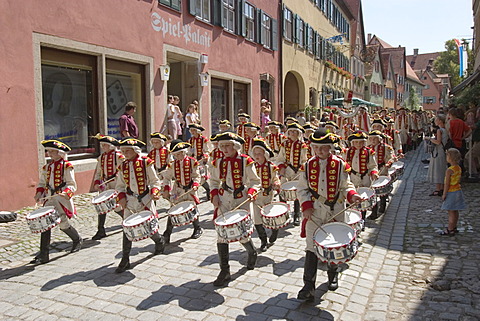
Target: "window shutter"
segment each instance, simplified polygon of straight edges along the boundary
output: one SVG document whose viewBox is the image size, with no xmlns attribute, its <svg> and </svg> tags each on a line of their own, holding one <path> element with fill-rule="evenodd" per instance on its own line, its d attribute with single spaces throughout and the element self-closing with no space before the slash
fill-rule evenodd
<svg viewBox="0 0 480 321">
<path fill-rule="evenodd" d="M 264 41 L 262 33 L 262 23 L 263 11 L 260 9 L 258 9 L 257 12 L 257 42 L 263 45 L 264 43 Z"/>
<path fill-rule="evenodd" d="M 292 33 L 293 35 L 292 34 L 294 42 L 295 43 L 299 44 L 299 19 L 297 14 L 294 14 L 293 21 L 293 29 L 294 29 Z"/>
<path fill-rule="evenodd" d="M 282 5 L 282 30 L 283 38 L 286 38 L 286 9 L 285 5 Z"/>
<path fill-rule="evenodd" d="M 195 16 L 197 15 L 196 10 L 196 5 L 195 0 L 189 0 L 189 12 L 190 14 Z"/>
<path fill-rule="evenodd" d="M 308 38 L 309 25 L 308 23 L 304 23 L 303 35 L 304 41 L 303 40 L 304 46 L 304 48 L 308 50 L 309 46 L 309 36 Z"/>
<path fill-rule="evenodd" d="M 278 29 L 278 22 L 277 20 L 272 18 L 271 21 L 271 41 L 272 47 L 271 49 L 275 51 L 278 50 L 278 34 L 279 36 Z"/>
<path fill-rule="evenodd" d="M 213 0 L 213 14 L 214 16 L 213 23 L 218 26 L 224 27 L 223 18 L 223 5 L 222 0 Z"/>
<path fill-rule="evenodd" d="M 236 34 L 245 37 L 246 35 L 246 18 L 244 12 L 245 14 L 245 0 L 237 0 L 237 19 Z"/>
</svg>

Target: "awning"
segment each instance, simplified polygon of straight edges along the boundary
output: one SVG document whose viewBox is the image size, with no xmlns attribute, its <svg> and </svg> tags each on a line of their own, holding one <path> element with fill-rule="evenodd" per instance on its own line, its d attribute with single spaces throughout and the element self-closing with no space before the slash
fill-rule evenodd
<svg viewBox="0 0 480 321">
<path fill-rule="evenodd" d="M 472 84 L 474 84 L 480 80 L 480 69 L 477 69 L 473 74 L 469 76 L 458 85 L 451 90 L 450 93 L 454 95 L 458 94 L 459 93 L 468 86 Z"/>
</svg>

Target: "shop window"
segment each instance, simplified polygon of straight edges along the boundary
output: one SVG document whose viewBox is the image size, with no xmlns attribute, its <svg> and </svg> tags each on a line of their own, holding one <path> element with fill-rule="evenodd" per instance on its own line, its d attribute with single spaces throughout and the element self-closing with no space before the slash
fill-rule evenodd
<svg viewBox="0 0 480 321">
<path fill-rule="evenodd" d="M 224 119 L 228 119 L 232 120 L 229 113 L 229 104 L 228 106 L 229 96 L 228 94 L 229 90 L 228 81 L 215 78 L 211 78 L 211 116 L 212 124 L 211 122 L 212 133 L 218 132 L 218 122 Z"/>
<path fill-rule="evenodd" d="M 235 31 L 235 4 L 234 0 L 222 0 L 222 5 L 223 16 L 222 14 L 223 20 L 223 28 L 227 30 L 233 32 Z"/>
<path fill-rule="evenodd" d="M 108 134 L 116 138 L 120 138 L 119 123 L 118 119 L 125 111 L 124 107 L 127 102 L 131 101 L 137 103 L 137 108 L 134 115 L 135 121 L 139 129 L 139 139 L 145 140 L 146 123 L 145 119 L 144 96 L 144 66 L 142 65 L 125 62 L 112 59 L 106 59 L 106 83 L 107 105 L 107 116 Z"/>
<path fill-rule="evenodd" d="M 238 113 L 244 112 L 248 114 L 249 112 L 248 99 L 248 85 L 246 84 L 239 83 L 235 82 L 234 85 L 234 115 L 235 119 Z M 251 120 L 257 123 L 258 123 L 258 120 L 253 119 Z M 254 117 L 253 115 L 250 116 Z"/>
<path fill-rule="evenodd" d="M 158 0 L 159 3 L 167 6 L 173 9 L 178 10 L 180 11 L 181 7 L 181 0 Z"/>
<path fill-rule="evenodd" d="M 97 90 L 96 69 L 96 57 L 48 48 L 41 48 L 41 63 L 44 129 L 44 139 L 58 139 L 69 145 L 73 149 L 70 153 L 74 158 L 91 157 L 96 152 L 94 144 L 89 136 L 95 135 L 99 128 L 98 109 L 96 95 Z"/>
</svg>

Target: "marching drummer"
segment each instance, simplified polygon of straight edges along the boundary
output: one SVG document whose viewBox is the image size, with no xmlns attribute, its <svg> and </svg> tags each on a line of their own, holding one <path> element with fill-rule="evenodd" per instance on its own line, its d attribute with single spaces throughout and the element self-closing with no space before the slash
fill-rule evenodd
<svg viewBox="0 0 480 321">
<path fill-rule="evenodd" d="M 51 160 L 43 167 L 34 198 L 36 203 L 43 202 L 43 206 L 53 206 L 59 215 L 61 220 L 59 225 L 61 230 L 71 238 L 73 243 L 70 253 L 80 251 L 83 241 L 76 229 L 70 224 L 69 219 L 73 217 L 76 213 L 72 197 L 77 188 L 75 178 L 73 165 L 67 161 L 67 152 L 71 150 L 69 146 L 62 142 L 57 140 L 45 140 L 41 142 Z M 51 239 L 51 229 L 41 233 L 40 242 L 40 253 L 29 263 L 36 264 L 44 264 L 49 262 L 49 246 Z"/>
<path fill-rule="evenodd" d="M 272 150 L 274 152 L 274 156 L 275 158 L 278 154 L 280 150 L 281 143 L 286 139 L 286 136 L 283 134 L 281 132 L 282 123 L 281 123 L 277 121 L 271 121 L 267 123 L 269 132 L 266 137 L 265 140 L 266 140 L 268 145 Z"/>
<path fill-rule="evenodd" d="M 94 176 L 94 182 L 93 191 L 102 192 L 106 190 L 115 189 L 115 179 L 117 175 L 119 165 L 123 162 L 124 156 L 116 150 L 116 146 L 118 146 L 118 141 L 113 137 L 106 135 L 98 134 L 92 138 L 96 138 L 100 143 L 101 154 L 97 160 L 97 165 Z M 92 238 L 92 240 L 98 240 L 107 236 L 105 230 L 106 213 L 102 215 L 98 215 L 98 226 L 97 233 Z M 123 210 L 118 208 L 115 212 L 123 218 Z"/>
<path fill-rule="evenodd" d="M 213 149 L 210 153 L 209 155 L 209 159 L 208 163 L 209 165 L 213 163 L 218 159 L 224 157 L 224 153 L 220 150 L 218 146 L 218 142 L 216 139 L 218 133 L 216 134 L 211 135 L 210 140 L 211 143 L 213 147 Z"/>
<path fill-rule="evenodd" d="M 177 204 L 184 201 L 193 201 L 197 206 L 200 202 L 197 194 L 197 190 L 200 185 L 199 163 L 196 159 L 187 155 L 188 151 L 192 146 L 188 143 L 177 140 L 173 140 L 170 145 L 170 150 L 174 159 L 167 167 L 166 171 L 164 172 L 162 196 L 173 204 Z M 200 226 L 198 217 L 193 220 L 193 225 L 194 229 L 191 238 L 196 240 L 202 235 L 203 231 Z M 166 244 L 170 244 L 170 239 L 173 228 L 172 219 L 168 217 L 166 229 L 163 234 Z"/>
<path fill-rule="evenodd" d="M 218 127 L 219 125 L 219 132 L 224 132 L 231 131 L 231 122 L 229 120 L 225 119 L 220 121 Z"/>
<path fill-rule="evenodd" d="M 150 141 L 153 147 L 148 154 L 149 158 L 154 161 L 154 165 L 159 179 L 162 179 L 162 173 L 166 168 L 170 160 L 170 156 L 169 151 L 166 145 L 168 138 L 164 135 L 158 132 L 150 133 Z"/>
<path fill-rule="evenodd" d="M 211 189 L 211 200 L 214 207 L 214 219 L 234 209 L 240 205 L 242 209 L 249 209 L 251 204 L 245 201 L 254 199 L 255 194 L 260 187 L 260 179 L 256 172 L 254 160 L 248 156 L 239 153 L 245 140 L 237 134 L 226 132 L 216 136 L 220 149 L 224 153 L 225 157 L 216 160 L 213 165 L 210 179 Z M 221 286 L 226 284 L 231 279 L 229 263 L 229 243 L 218 235 L 217 242 L 217 246 L 221 270 L 213 284 L 216 286 Z M 254 244 L 249 236 L 239 240 L 248 252 L 247 267 L 250 270 L 254 268 L 257 258 L 257 253 Z"/>
<path fill-rule="evenodd" d="M 375 157 L 374 156 L 375 152 L 370 148 L 366 146 L 368 135 L 362 131 L 356 131 L 349 136 L 348 135 L 348 140 L 352 145 L 346 150 L 346 162 L 351 166 L 350 178 L 355 187 L 370 187 L 373 181 L 378 178 L 378 169 Z M 365 219 L 366 211 L 362 211 L 362 218 Z"/>
<path fill-rule="evenodd" d="M 261 242 L 260 250 L 263 252 L 267 250 L 268 246 L 267 239 L 267 234 L 262 222 L 261 212 L 261 208 L 269 204 L 273 201 L 274 193 L 275 191 L 279 192 L 280 188 L 280 181 L 278 177 L 278 167 L 268 160 L 270 158 L 274 155 L 273 151 L 269 148 L 264 140 L 260 139 L 254 139 L 253 142 L 252 153 L 251 153 L 255 162 L 256 171 L 261 180 L 262 191 L 257 196 L 254 202 L 254 223 Z M 272 229 L 271 237 L 268 240 L 271 245 L 277 240 L 279 229 Z"/>
<path fill-rule="evenodd" d="M 261 128 L 256 124 L 252 122 L 248 122 L 244 124 L 245 134 L 245 138 L 244 136 L 245 143 L 243 146 L 243 154 L 250 155 L 251 149 L 253 145 L 253 140 L 259 138 L 258 134 Z"/>
<path fill-rule="evenodd" d="M 154 161 L 147 157 L 141 155 L 141 148 L 147 144 L 137 139 L 131 138 L 127 138 L 119 142 L 121 153 L 125 156 L 125 160 L 120 166 L 116 182 L 116 189 L 119 193 L 117 198 L 117 202 L 124 210 L 124 219 L 141 211 L 146 210 L 156 213 L 155 205 L 154 201 L 160 199 L 160 181 L 157 175 L 154 165 Z M 124 231 L 122 245 L 122 258 L 115 272 L 120 274 L 130 268 L 130 262 L 129 258 L 132 245 L 132 241 L 129 240 Z M 155 255 L 160 254 L 164 252 L 165 244 L 163 236 L 156 232 L 150 237 L 155 243 Z"/>
<path fill-rule="evenodd" d="M 318 260 L 314 246 L 314 239 L 315 231 L 322 225 L 331 221 L 335 214 L 345 209 L 346 202 L 353 203 L 360 201 L 361 197 L 357 194 L 348 174 L 349 166 L 343 159 L 332 154 L 334 144 L 339 143 L 339 137 L 331 133 L 325 134 L 321 131 L 316 131 L 310 138 L 316 156 L 309 159 L 301 168 L 297 192 L 304 216 L 302 224 L 302 237 L 306 237 L 306 252 L 303 277 L 304 287 L 299 291 L 297 299 L 309 301 L 314 299 Z M 335 291 L 338 287 L 338 268 L 328 264 L 328 290 Z M 335 217 L 336 221 L 345 222 L 345 216 L 343 213 Z"/>
<path fill-rule="evenodd" d="M 240 137 L 245 138 L 245 131 L 244 124 L 250 121 L 250 115 L 249 115 L 245 113 L 240 113 L 237 115 L 238 119 L 239 123 L 238 123 L 236 131 L 237 135 L 242 136 Z"/>
<path fill-rule="evenodd" d="M 189 124 L 189 129 L 192 136 L 189 141 L 189 143 L 191 146 L 189 154 L 198 161 L 201 177 L 203 180 L 202 186 L 205 190 L 207 196 L 207 200 L 210 200 L 210 189 L 207 178 L 208 178 L 207 166 L 206 165 L 208 160 L 209 152 L 208 140 L 202 133 L 205 129 L 204 127 L 195 123 Z"/>
<path fill-rule="evenodd" d="M 388 170 L 390 167 L 396 160 L 393 148 L 389 145 L 385 143 L 386 135 L 381 132 L 377 130 L 369 132 L 369 147 L 375 152 L 374 156 L 376 160 L 379 172 L 379 175 L 388 176 Z M 386 202 L 388 198 L 388 194 L 380 197 L 380 204 L 377 210 L 377 205 L 372 209 L 372 213 L 369 218 L 372 219 L 376 219 L 379 213 L 384 213 L 386 208 Z"/>
<path fill-rule="evenodd" d="M 311 125 L 311 123 L 307 122 L 303 127 L 305 131 L 304 137 L 304 141 L 307 146 L 307 159 L 308 159 L 314 155 L 313 149 L 312 148 L 310 144 L 312 142 L 309 140 L 309 136 L 315 132 L 317 128 Z"/>
<path fill-rule="evenodd" d="M 279 173 L 282 183 L 294 180 L 298 177 L 298 171 L 300 167 L 307 159 L 307 146 L 303 141 L 302 136 L 305 131 L 302 126 L 297 123 L 291 123 L 287 128 L 286 134 L 288 138 L 282 143 L 279 154 L 277 158 L 278 167 L 280 168 Z M 300 226 L 300 207 L 297 199 L 294 204 L 294 226 Z"/>
<path fill-rule="evenodd" d="M 386 122 L 386 129 L 381 132 L 384 132 L 387 136 L 387 143 L 393 147 L 397 157 L 402 158 L 403 157 L 403 153 L 402 144 L 400 133 L 398 130 L 394 129 L 395 120 L 392 118 Z"/>
</svg>

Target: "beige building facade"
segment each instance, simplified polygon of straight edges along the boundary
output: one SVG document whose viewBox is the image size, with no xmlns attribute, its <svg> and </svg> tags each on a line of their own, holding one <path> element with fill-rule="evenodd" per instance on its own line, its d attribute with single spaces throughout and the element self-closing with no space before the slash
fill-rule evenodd
<svg viewBox="0 0 480 321">
<path fill-rule="evenodd" d="M 326 106 L 327 100 L 342 97 L 350 90 L 350 80 L 352 76 L 350 72 L 350 22 L 353 18 L 348 8 L 343 1 L 325 0 L 316 1 L 302 0 L 285 0 L 282 5 L 283 15 L 283 30 L 281 50 L 282 54 L 281 70 L 283 89 L 282 99 L 285 116 L 294 115 L 299 111 L 304 110 L 307 106 L 315 109 Z"/>
</svg>

